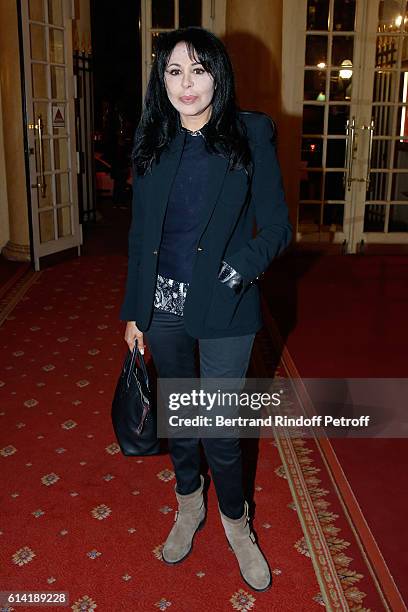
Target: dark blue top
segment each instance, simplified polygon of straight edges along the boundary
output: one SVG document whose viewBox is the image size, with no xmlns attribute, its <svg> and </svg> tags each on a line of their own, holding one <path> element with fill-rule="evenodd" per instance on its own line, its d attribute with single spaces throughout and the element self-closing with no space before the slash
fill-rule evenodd
<svg viewBox="0 0 408 612">
<path fill-rule="evenodd" d="M 208 172 L 208 161 L 211 154 L 205 147 L 205 141 L 206 125 L 201 128 L 202 135 L 198 134 L 194 136 L 185 128 L 180 128 L 186 133 L 185 140 L 180 162 L 170 193 L 167 207 L 159 253 L 158 273 L 164 277 L 184 282 L 191 283 L 193 262 L 199 237 L 199 229 L 205 198 L 205 188 L 209 179 Z"/>
</svg>

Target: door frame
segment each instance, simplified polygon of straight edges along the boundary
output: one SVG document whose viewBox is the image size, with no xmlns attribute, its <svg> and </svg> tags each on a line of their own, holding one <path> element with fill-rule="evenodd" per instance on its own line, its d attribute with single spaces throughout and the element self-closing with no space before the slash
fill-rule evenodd
<svg viewBox="0 0 408 612">
<path fill-rule="evenodd" d="M 336 243 L 345 243 L 344 253 L 358 253 L 363 243 L 408 244 L 408 232 L 363 232 L 367 175 L 370 144 L 370 125 L 371 121 L 374 71 L 375 45 L 377 29 L 379 0 L 357 0 L 354 36 L 353 65 L 353 91 L 350 103 L 350 119 L 354 116 L 356 125 L 352 167 L 352 181 L 349 189 L 345 189 L 343 231 L 335 231 L 327 241 L 321 241 L 321 244 Z M 282 59 L 282 112 L 291 118 L 290 124 L 296 128 L 298 133 L 291 136 L 291 142 L 299 143 L 297 151 L 292 175 L 300 188 L 302 127 L 303 105 L 312 102 L 303 100 L 306 33 L 307 0 L 286 0 L 283 4 Z M 308 244 L 299 230 L 299 188 L 293 206 L 296 211 L 296 242 Z M 312 241 L 316 244 L 319 238 Z"/>
<path fill-rule="evenodd" d="M 75 98 L 77 97 L 76 86 L 73 70 L 72 23 L 75 16 L 73 0 L 62 0 L 64 15 L 64 52 L 65 78 L 65 119 L 67 127 L 67 143 L 69 143 L 69 166 L 66 172 L 69 178 L 70 200 L 69 204 L 70 210 L 71 235 L 58 238 L 41 243 L 40 237 L 39 210 L 38 204 L 39 192 L 37 181 L 35 142 L 34 134 L 36 129 L 33 106 L 30 43 L 29 14 L 29 5 L 28 0 L 18 0 L 19 27 L 21 34 L 20 49 L 21 53 L 23 106 L 23 123 L 25 131 L 25 154 L 26 160 L 31 242 L 30 246 L 35 270 L 40 270 L 40 259 L 45 256 L 60 252 L 67 249 L 76 248 L 79 256 L 82 243 L 82 227 L 79 222 L 78 195 L 77 181 L 78 165 L 75 131 Z M 47 119 L 50 130 L 50 142 L 52 142 L 52 117 L 49 111 Z M 47 84 L 49 97 L 47 101 L 52 106 L 49 78 L 47 73 Z M 52 211 L 58 210 L 53 197 Z M 54 216 L 54 232 L 57 232 L 57 223 Z M 46 176 L 52 176 L 52 168 Z"/>
<path fill-rule="evenodd" d="M 408 232 L 382 232 L 364 231 L 365 208 L 371 203 L 366 198 L 366 184 L 364 180 L 373 164 L 370 158 L 369 143 L 369 133 L 368 129 L 373 115 L 375 63 L 378 19 L 380 0 L 365 0 L 365 20 L 366 26 L 363 45 L 364 53 L 362 69 L 365 77 L 361 82 L 358 111 L 358 125 L 367 132 L 359 151 L 361 191 L 355 205 L 355 218 L 352 230 L 351 243 L 356 251 L 363 251 L 366 245 L 382 244 L 393 245 L 408 245 Z M 380 204 L 386 207 L 386 221 L 388 226 L 389 207 L 393 204 Z M 392 128 L 389 142 L 398 142 L 393 136 L 394 131 Z M 376 126 L 374 126 L 374 140 L 376 140 Z M 399 114 L 393 113 L 393 121 Z M 408 177 L 408 166 L 404 172 Z M 394 177 L 395 173 L 385 170 Z M 394 82 L 399 83 L 397 76 Z M 402 74 L 397 69 L 396 74 Z M 400 0 L 402 8 L 403 0 Z M 402 205 L 408 206 L 408 202 Z M 407 35 L 404 40 L 408 40 Z M 400 44 L 399 49 L 403 48 Z"/>
<path fill-rule="evenodd" d="M 141 30 L 142 52 L 142 100 L 144 100 L 149 77 L 151 64 L 150 60 L 152 51 L 151 44 L 151 31 L 160 32 L 171 31 L 172 28 L 167 29 L 155 28 L 150 27 L 152 15 L 151 8 L 152 0 L 141 0 Z M 226 0 L 202 0 L 202 27 L 214 32 L 217 36 L 221 36 L 225 33 Z M 178 28 L 179 0 L 174 0 L 174 17 L 175 29 Z"/>
</svg>

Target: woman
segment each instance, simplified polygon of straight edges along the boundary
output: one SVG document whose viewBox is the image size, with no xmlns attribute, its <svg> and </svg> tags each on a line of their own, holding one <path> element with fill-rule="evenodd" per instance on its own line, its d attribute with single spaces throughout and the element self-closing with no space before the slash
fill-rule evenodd
<svg viewBox="0 0 408 612">
<path fill-rule="evenodd" d="M 194 351 L 198 339 L 201 378 L 245 378 L 255 335 L 262 325 L 259 291 L 256 281 L 272 261 L 289 244 L 291 232 L 274 142 L 274 127 L 269 117 L 262 113 L 237 111 L 232 67 L 224 45 L 216 36 L 202 28 L 192 27 L 161 34 L 158 38 L 141 120 L 135 135 L 133 216 L 129 236 L 129 259 L 126 292 L 120 318 L 127 321 L 125 339 L 131 351 L 136 343 L 142 351 L 145 335 L 159 378 L 196 378 Z M 248 505 L 244 497 L 239 437 L 203 438 L 202 442 L 217 494 L 221 519 L 228 540 L 237 557 L 242 577 L 251 588 L 260 591 L 268 589 L 271 583 L 270 570 L 249 526 Z M 203 499 L 203 477 L 200 473 L 199 438 L 169 438 L 169 448 L 176 475 L 175 492 L 178 504 L 175 521 L 163 548 L 163 560 L 169 563 L 179 563 L 191 551 L 194 534 L 204 523 L 206 512 Z M 254 219 L 258 233 L 252 238 Z"/>
</svg>

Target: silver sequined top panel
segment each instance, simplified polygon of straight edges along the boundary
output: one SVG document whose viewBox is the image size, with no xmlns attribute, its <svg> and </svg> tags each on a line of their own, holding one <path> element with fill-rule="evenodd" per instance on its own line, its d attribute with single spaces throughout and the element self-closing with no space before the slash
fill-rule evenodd
<svg viewBox="0 0 408 612">
<path fill-rule="evenodd" d="M 154 302 L 154 308 L 175 314 L 179 316 L 183 316 L 183 310 L 189 284 L 164 277 L 158 274 L 157 277 Z"/>
</svg>

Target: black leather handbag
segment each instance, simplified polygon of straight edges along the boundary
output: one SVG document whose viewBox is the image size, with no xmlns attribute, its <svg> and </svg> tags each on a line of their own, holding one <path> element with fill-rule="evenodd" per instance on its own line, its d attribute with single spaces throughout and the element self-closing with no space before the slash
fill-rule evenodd
<svg viewBox="0 0 408 612">
<path fill-rule="evenodd" d="M 113 398 L 111 415 L 113 427 L 119 444 L 123 454 L 127 456 L 138 456 L 160 454 L 161 450 L 160 443 L 157 437 L 155 412 L 153 406 L 152 398 L 147 371 L 143 356 L 137 347 L 137 342 L 132 352 L 128 350 Z"/>
</svg>

